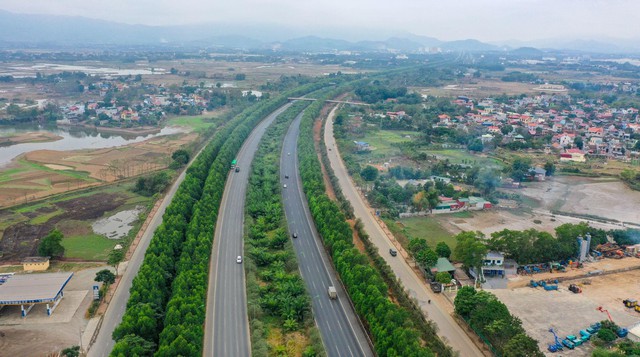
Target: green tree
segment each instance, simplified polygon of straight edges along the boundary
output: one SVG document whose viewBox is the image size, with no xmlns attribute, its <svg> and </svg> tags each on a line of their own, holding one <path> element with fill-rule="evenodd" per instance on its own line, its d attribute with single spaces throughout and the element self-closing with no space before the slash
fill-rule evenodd
<svg viewBox="0 0 640 357">
<path fill-rule="evenodd" d="M 115 277 L 116 277 L 114 273 L 107 269 L 104 269 L 96 273 L 96 276 L 94 280 L 98 282 L 102 282 L 107 285 L 112 285 L 115 281 Z"/>
<path fill-rule="evenodd" d="M 450 274 L 447 272 L 438 272 L 435 277 L 435 281 L 436 281 L 443 284 L 448 284 L 450 283 L 452 279 Z"/>
<path fill-rule="evenodd" d="M 80 346 L 71 346 L 73 347 L 66 348 L 61 351 L 61 356 L 68 357 L 78 357 L 80 354 Z"/>
<path fill-rule="evenodd" d="M 507 135 L 513 131 L 513 126 L 508 124 L 506 124 L 500 128 L 500 130 L 503 135 Z"/>
<path fill-rule="evenodd" d="M 416 261 L 424 267 L 426 268 L 430 268 L 434 266 L 437 262 L 438 257 L 436 253 L 432 250 L 428 248 L 424 249 L 417 253 L 415 257 Z"/>
<path fill-rule="evenodd" d="M 523 333 L 520 333 L 511 339 L 505 346 L 503 352 L 503 357 L 544 357 L 544 355 L 539 349 L 537 341 Z"/>
<path fill-rule="evenodd" d="M 602 328 L 597 332 L 597 337 L 606 342 L 611 342 L 617 339 L 618 338 L 615 332 L 610 329 L 606 328 Z"/>
<path fill-rule="evenodd" d="M 113 266 L 116 270 L 116 275 L 118 275 L 117 267 L 119 263 L 123 260 L 124 256 L 124 252 L 123 249 L 113 249 L 109 254 L 107 262 L 110 266 Z"/>
<path fill-rule="evenodd" d="M 461 261 L 466 268 L 470 269 L 474 269 L 477 273 L 478 278 L 480 278 L 482 263 L 487 252 L 487 248 L 483 240 L 485 235 L 480 232 L 462 232 L 456 236 L 457 245 L 454 250 L 454 255 L 457 260 Z"/>
<path fill-rule="evenodd" d="M 379 173 L 378 169 L 372 166 L 368 165 L 360 172 L 361 177 L 365 180 L 370 182 L 376 180 L 379 174 Z"/>
<path fill-rule="evenodd" d="M 554 163 L 551 161 L 547 161 L 544 166 L 545 171 L 547 176 L 553 176 L 555 172 L 556 168 Z"/>
<path fill-rule="evenodd" d="M 473 183 L 475 187 L 479 189 L 483 195 L 488 195 L 492 193 L 500 183 L 500 180 L 498 176 L 495 171 L 491 169 L 484 168 L 480 170 L 476 179 Z"/>
<path fill-rule="evenodd" d="M 408 248 L 410 252 L 414 255 L 423 250 L 429 248 L 428 245 L 427 241 L 423 238 L 412 238 L 409 242 Z"/>
<path fill-rule="evenodd" d="M 239 73 L 235 75 L 235 80 L 240 81 L 242 81 L 246 79 L 246 75 L 242 73 Z"/>
<path fill-rule="evenodd" d="M 185 165 L 189 162 L 190 156 L 189 152 L 183 149 L 178 149 L 172 154 L 172 158 L 176 164 L 180 167 Z"/>
<path fill-rule="evenodd" d="M 444 242 L 439 242 L 436 246 L 435 250 L 439 257 L 443 257 L 448 259 L 451 255 L 451 250 L 449 246 Z"/>
<path fill-rule="evenodd" d="M 115 344 L 110 356 L 115 357 L 144 356 L 153 356 L 155 351 L 156 343 L 146 340 L 139 336 L 132 334 L 130 334 L 125 336 L 121 339 Z"/>
<path fill-rule="evenodd" d="M 44 237 L 41 240 L 38 247 L 38 254 L 41 256 L 59 257 L 63 256 L 65 250 L 61 243 L 64 236 L 59 230 L 55 229 L 48 234 Z"/>
<path fill-rule="evenodd" d="M 476 301 L 475 296 L 477 292 L 474 287 L 468 286 L 462 286 L 458 291 L 455 298 L 454 303 L 454 308 L 456 313 L 464 318 L 468 318 L 476 306 Z"/>
<path fill-rule="evenodd" d="M 531 168 L 531 160 L 528 158 L 523 158 L 518 157 L 514 161 L 511 166 L 510 170 L 510 174 L 511 178 L 517 181 L 521 182 L 528 173 Z"/>
<path fill-rule="evenodd" d="M 574 139 L 574 143 L 577 148 L 581 150 L 583 149 L 584 145 L 584 144 L 583 140 L 581 136 L 578 136 Z"/>
</svg>

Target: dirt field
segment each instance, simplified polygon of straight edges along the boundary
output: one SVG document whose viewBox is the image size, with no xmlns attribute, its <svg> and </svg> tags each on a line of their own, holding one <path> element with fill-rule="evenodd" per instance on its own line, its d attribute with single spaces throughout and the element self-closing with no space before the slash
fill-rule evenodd
<svg viewBox="0 0 640 357">
<path fill-rule="evenodd" d="M 528 196 L 539 203 L 542 209 L 597 216 L 608 219 L 623 222 L 640 223 L 640 192 L 631 190 L 621 182 L 617 180 L 578 177 L 572 176 L 556 176 L 547 181 L 538 183 L 528 183 L 526 188 L 519 191 L 522 195 Z"/>
<path fill-rule="evenodd" d="M 20 317 L 19 307 L 5 307 L 0 314 L 0 355 L 5 356 L 45 356 L 71 346 L 79 344 L 81 334 L 86 327 L 88 320 L 84 317 L 92 298 L 90 291 L 94 281 L 95 273 L 106 267 L 99 267 L 76 272 L 65 289 L 65 296 L 51 317 L 47 316 L 43 306 L 34 307 L 25 319 Z"/>
<path fill-rule="evenodd" d="M 93 186 L 166 168 L 171 162 L 170 156 L 172 152 L 197 138 L 197 133 L 188 133 L 156 137 L 139 143 L 118 147 L 94 150 L 57 151 L 47 150 L 40 150 L 26 153 L 16 162 L 0 171 L 0 207 L 25 203 L 30 201 L 75 189 Z"/>
<path fill-rule="evenodd" d="M 32 211 L 20 213 L 12 210 L 0 210 L 0 218 L 2 225 L 0 229 L 0 250 L 3 254 L 0 258 L 0 263 L 19 262 L 23 257 L 37 255 L 37 246 L 40 239 L 50 232 L 53 228 L 58 227 L 66 237 L 77 236 L 84 236 L 91 233 L 82 228 L 79 221 L 87 220 L 92 221 L 103 216 L 105 212 L 110 212 L 124 205 L 129 197 L 118 194 L 99 193 L 99 200 L 96 195 L 90 195 L 44 205 Z M 75 224 L 61 224 L 67 221 L 73 221 Z"/>
<path fill-rule="evenodd" d="M 600 306 L 608 310 L 614 320 L 619 326 L 627 327 L 640 322 L 640 314 L 623 306 L 622 299 L 640 297 L 640 270 L 631 270 L 621 273 L 583 278 L 561 283 L 558 291 L 546 291 L 540 288 L 523 287 L 491 290 L 508 307 L 510 312 L 519 317 L 530 336 L 539 341 L 540 349 L 549 354 L 546 347 L 554 338 L 548 331 L 550 327 L 554 327 L 560 338 L 570 334 L 578 335 L 580 330 L 595 322 L 607 319 L 607 315 L 595 309 Z M 584 269 L 570 271 L 566 273 L 555 273 L 554 276 L 581 275 L 589 271 L 601 270 L 605 271 L 617 269 L 625 266 L 629 268 L 640 266 L 640 259 L 627 258 L 620 260 L 603 260 L 597 263 L 586 264 Z M 564 351 L 561 355 L 572 356 L 588 356 L 593 346 L 588 343 L 571 351 Z M 526 285 L 530 279 L 541 279 L 552 276 L 549 274 L 537 274 L 532 277 L 518 277 L 514 282 L 511 278 L 508 285 Z M 582 286 L 584 293 L 574 294 L 568 290 L 568 284 L 575 283 Z M 583 284 L 586 280 L 590 284 Z"/>
<path fill-rule="evenodd" d="M 503 94 L 512 95 L 541 93 L 541 91 L 535 89 L 538 85 L 524 83 L 512 82 L 504 82 L 498 79 L 481 79 L 470 81 L 462 81 L 458 83 L 436 88 L 411 88 L 423 95 L 440 96 L 456 96 L 460 95 L 469 96 L 475 98 L 483 98 Z"/>
</svg>

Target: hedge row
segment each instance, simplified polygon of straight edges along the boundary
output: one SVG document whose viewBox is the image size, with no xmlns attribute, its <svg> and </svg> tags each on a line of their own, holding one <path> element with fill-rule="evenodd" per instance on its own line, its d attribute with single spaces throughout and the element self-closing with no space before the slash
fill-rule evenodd
<svg viewBox="0 0 640 357">
<path fill-rule="evenodd" d="M 317 227 L 332 258 L 334 264 L 356 308 L 357 313 L 362 317 L 371 335 L 378 356 L 433 356 L 434 354 L 430 348 L 424 345 L 431 341 L 424 341 L 407 311 L 391 302 L 387 294 L 388 288 L 379 272 L 368 264 L 367 257 L 359 252 L 353 245 L 351 229 L 339 207 L 326 195 L 320 166 L 313 142 L 313 122 L 320 112 L 323 103 L 315 102 L 306 110 L 301 126 L 301 135 L 298 144 L 299 148 L 300 170 L 310 209 Z"/>
<path fill-rule="evenodd" d="M 283 341 L 293 339 L 304 344 L 303 356 L 314 356 L 324 349 L 319 338 L 310 344 L 308 340 L 315 329 L 311 312 L 310 298 L 298 271 L 298 266 L 285 221 L 279 181 L 279 156 L 284 135 L 291 122 L 309 103 L 303 102 L 296 104 L 283 113 L 264 135 L 253 163 L 247 195 L 246 207 L 247 219 L 245 220 L 247 236 L 245 241 L 248 306 L 251 327 L 252 349 L 252 356 L 265 357 L 281 351 L 290 354 L 296 353 Z M 267 331 L 282 330 L 283 338 L 279 341 L 267 342 Z M 307 338 L 300 339 L 300 333 Z"/>
<path fill-rule="evenodd" d="M 256 123 L 285 103 L 288 97 L 302 95 L 327 85 L 323 80 L 289 91 L 273 100 L 260 103 L 244 111 L 226 124 L 189 168 L 185 178 L 163 216 L 163 222 L 155 232 L 139 272 L 133 282 L 127 307 L 121 323 L 113 332 L 113 338 L 117 341 L 111 356 L 151 355 L 160 342 L 159 355 L 167 355 L 177 351 L 186 356 L 201 354 L 205 311 L 202 307 L 206 299 L 208 264 L 216 218 L 229 164 Z M 170 308 L 166 307 L 171 298 Z"/>
</svg>

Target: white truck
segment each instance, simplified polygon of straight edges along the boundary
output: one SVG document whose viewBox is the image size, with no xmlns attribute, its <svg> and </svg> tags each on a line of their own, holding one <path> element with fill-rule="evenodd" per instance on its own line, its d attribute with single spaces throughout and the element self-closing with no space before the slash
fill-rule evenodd
<svg viewBox="0 0 640 357">
<path fill-rule="evenodd" d="M 331 300 L 332 299 L 337 299 L 337 292 L 334 286 L 329 286 L 328 289 L 328 294 Z"/>
</svg>

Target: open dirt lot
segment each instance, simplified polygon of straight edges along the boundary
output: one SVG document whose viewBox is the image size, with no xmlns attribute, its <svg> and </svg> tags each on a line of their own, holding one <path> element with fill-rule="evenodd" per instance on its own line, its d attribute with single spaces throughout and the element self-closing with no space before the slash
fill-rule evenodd
<svg viewBox="0 0 640 357">
<path fill-rule="evenodd" d="M 544 182 L 527 183 L 527 187 L 518 192 L 539 202 L 542 209 L 597 216 L 611 220 L 616 220 L 622 222 L 640 223 L 640 192 L 631 190 L 621 182 L 617 180 L 577 177 L 573 176 L 558 176 Z"/>
<path fill-rule="evenodd" d="M 584 329 L 594 322 L 607 319 L 607 315 L 595 309 L 601 305 L 609 311 L 614 321 L 621 326 L 628 327 L 640 321 L 640 314 L 623 306 L 622 299 L 640 297 L 640 270 L 632 270 L 626 272 L 587 278 L 591 282 L 588 286 L 581 283 L 587 279 L 578 279 L 572 283 L 582 284 L 583 294 L 574 294 L 568 290 L 568 286 L 571 282 L 561 282 L 559 291 L 546 291 L 540 288 L 523 287 L 512 289 L 502 289 L 490 290 L 508 307 L 510 312 L 519 317 L 523 321 L 523 326 L 531 336 L 538 341 L 541 349 L 550 355 L 547 351 L 547 344 L 553 341 L 553 335 L 547 331 L 554 326 L 560 338 L 570 334 L 578 335 L 580 329 Z M 588 356 L 593 346 L 589 343 L 570 351 L 565 350 L 561 355 L 572 356 Z M 640 264 L 640 259 L 628 258 L 622 260 L 635 261 L 635 265 Z M 610 264 L 611 261 L 603 260 L 602 265 Z M 541 275 L 534 275 L 534 279 L 541 278 Z"/>
<path fill-rule="evenodd" d="M 48 132 L 27 132 L 29 133 L 18 134 L 4 137 L 0 137 L 0 146 L 7 146 L 24 143 L 45 142 L 54 141 L 62 139 L 62 137 L 58 135 Z"/>
<path fill-rule="evenodd" d="M 511 209 L 507 208 L 473 212 L 469 217 L 459 218 L 446 214 L 434 216 L 447 230 L 454 234 L 464 231 L 481 231 L 487 235 L 504 229 L 521 230 L 533 228 L 552 233 L 556 227 L 565 223 L 571 223 L 576 224 L 586 220 L 592 227 L 604 229 L 623 229 L 622 222 L 640 225 L 640 192 L 634 191 L 625 186 L 622 182 L 608 178 L 602 179 L 567 176 L 558 176 L 544 182 L 537 182 L 527 183 L 527 187 L 519 190 L 512 191 L 528 198 L 534 205 L 534 209 Z M 586 217 L 572 217 L 571 214 L 586 215 L 610 221 L 608 223 L 590 219 Z"/>
<path fill-rule="evenodd" d="M 542 91 L 534 89 L 539 86 L 533 84 L 513 82 L 504 82 L 498 79 L 481 79 L 470 81 L 462 81 L 458 83 L 436 88 L 412 88 L 421 94 L 435 96 L 457 96 L 461 95 L 468 96 L 475 98 L 481 98 L 504 94 L 511 95 L 528 94 L 539 93 Z"/>
<path fill-rule="evenodd" d="M 99 267 L 76 272 L 65 289 L 65 296 L 51 317 L 47 316 L 42 307 L 34 307 L 26 319 L 21 319 L 19 309 L 14 307 L 3 309 L 0 315 L 0 356 L 43 356 L 58 352 L 64 348 L 79 344 L 81 332 L 86 328 L 88 320 L 84 317 L 92 298 L 91 289 L 96 272 L 105 267 Z"/>
</svg>

